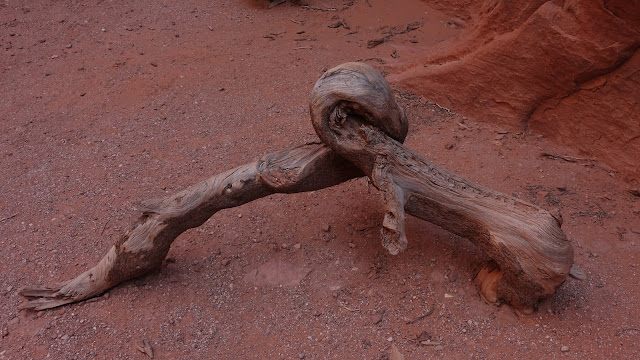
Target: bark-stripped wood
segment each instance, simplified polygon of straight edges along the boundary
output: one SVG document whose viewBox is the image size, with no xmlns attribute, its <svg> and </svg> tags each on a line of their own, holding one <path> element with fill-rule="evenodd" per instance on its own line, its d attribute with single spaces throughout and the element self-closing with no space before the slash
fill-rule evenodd
<svg viewBox="0 0 640 360">
<path fill-rule="evenodd" d="M 573 250 L 561 229 L 561 218 L 522 200 L 484 188 L 436 166 L 401 144 L 407 133 L 407 121 L 384 78 L 370 66 L 358 63 L 348 63 L 330 70 L 319 79 L 313 91 L 310 108 L 313 125 L 324 144 L 309 144 L 263 157 L 258 161 L 215 176 L 165 199 L 147 202 L 142 207 L 142 214 L 131 230 L 116 243 L 96 266 L 72 280 L 53 286 L 36 286 L 23 288 L 20 293 L 29 299 L 20 308 L 41 310 L 83 300 L 99 294 L 121 282 L 142 275 L 159 267 L 176 237 L 187 229 L 199 226 L 219 210 L 234 207 L 274 193 L 292 193 L 316 190 L 335 185 L 354 177 L 366 175 L 381 192 L 386 209 L 382 229 L 383 246 L 393 255 L 406 249 L 407 243 L 404 226 L 405 212 L 438 225 L 475 243 L 493 262 L 482 270 L 476 280 L 484 297 L 491 302 L 503 299 L 528 313 L 539 300 L 553 293 L 566 278 L 572 266 Z"/>
<path fill-rule="evenodd" d="M 330 147 L 365 173 L 382 193 L 387 208 L 382 229 L 383 245 L 393 254 L 403 251 L 408 246 L 404 230 L 404 212 L 438 225 L 451 232 L 469 239 L 498 264 L 491 269 L 482 269 L 477 281 L 485 298 L 490 301 L 504 299 L 524 312 L 530 312 L 540 299 L 554 293 L 556 288 L 565 280 L 572 267 L 573 248 L 561 229 L 561 216 L 556 217 L 539 207 L 516 198 L 480 186 L 438 167 L 385 134 L 378 123 L 384 114 L 396 114 L 395 101 L 370 101 L 392 97 L 390 90 L 376 71 L 364 64 L 350 63 L 330 70 L 319 79 L 314 88 L 310 105 L 313 124 L 319 137 Z M 380 92 L 390 92 L 386 96 Z"/>
<path fill-rule="evenodd" d="M 32 286 L 24 288 L 19 292 L 29 300 L 19 306 L 23 309 L 41 310 L 87 299 L 100 294 L 119 283 L 142 275 L 159 268 L 175 238 L 188 229 L 200 226 L 219 210 L 238 206 L 274 193 L 291 193 L 311 191 L 332 186 L 362 175 L 360 171 L 335 154 L 323 144 L 315 143 L 268 155 L 257 161 L 212 177 L 167 198 L 143 202 L 140 207 L 142 214 L 132 227 L 108 252 L 97 265 L 71 280 L 50 286 Z"/>
</svg>

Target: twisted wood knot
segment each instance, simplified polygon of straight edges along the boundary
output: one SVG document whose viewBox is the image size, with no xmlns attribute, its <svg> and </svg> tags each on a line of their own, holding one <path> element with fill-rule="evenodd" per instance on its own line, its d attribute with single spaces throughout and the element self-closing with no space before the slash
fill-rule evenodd
<svg viewBox="0 0 640 360">
<path fill-rule="evenodd" d="M 350 116 L 374 126 L 395 140 L 401 143 L 405 140 L 408 130 L 408 123 L 403 111 L 397 103 L 389 85 L 379 72 L 369 65 L 362 63 L 351 62 L 342 64 L 327 71 L 316 83 L 312 92 L 310 104 L 310 110 L 311 118 L 315 131 L 323 142 L 334 149 L 339 146 L 335 133 L 336 129 L 341 128 Z"/>
</svg>

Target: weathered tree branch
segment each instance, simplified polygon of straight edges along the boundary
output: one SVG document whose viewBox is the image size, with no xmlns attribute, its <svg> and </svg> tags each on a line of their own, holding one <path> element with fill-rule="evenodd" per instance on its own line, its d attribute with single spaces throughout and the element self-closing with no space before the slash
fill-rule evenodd
<svg viewBox="0 0 640 360">
<path fill-rule="evenodd" d="M 332 186 L 363 174 L 322 144 L 309 144 L 268 155 L 258 161 L 238 167 L 190 187 L 172 196 L 159 200 L 146 201 L 141 206 L 142 215 L 127 233 L 114 245 L 97 265 L 69 281 L 50 286 L 32 286 L 21 289 L 20 293 L 29 299 L 19 308 L 38 310 L 47 309 L 93 297 L 126 280 L 134 278 L 159 268 L 175 238 L 188 229 L 200 226 L 219 210 L 235 207 L 274 193 L 291 193 L 311 191 Z"/>
<path fill-rule="evenodd" d="M 321 77 L 315 85 L 311 100 L 312 121 L 319 137 L 332 149 L 363 171 L 381 192 L 389 210 L 386 214 L 382 231 L 384 244 L 392 254 L 406 249 L 403 221 L 403 212 L 397 209 L 402 206 L 410 214 L 438 225 L 451 232 L 470 239 L 498 265 L 493 271 L 484 270 L 477 280 L 486 299 L 495 302 L 498 298 L 506 300 L 524 312 L 531 312 L 538 301 L 551 294 L 566 278 L 572 266 L 573 248 L 560 228 L 561 219 L 534 205 L 480 186 L 438 167 L 383 133 L 377 123 L 382 114 L 393 114 L 395 109 L 385 109 L 397 105 L 393 102 L 378 101 L 374 103 L 370 99 L 393 97 L 389 88 L 379 84 L 382 79 L 375 70 L 363 64 L 351 63 L 330 70 Z M 379 93 L 389 91 L 385 97 Z"/>
<path fill-rule="evenodd" d="M 386 208 L 382 230 L 383 246 L 394 255 L 406 249 L 405 212 L 438 225 L 473 242 L 494 261 L 480 273 L 476 279 L 485 298 L 491 302 L 502 298 L 527 313 L 541 299 L 552 294 L 566 278 L 571 268 L 573 256 L 571 245 L 560 228 L 561 219 L 534 205 L 480 186 L 439 168 L 401 144 L 407 133 L 407 121 L 384 78 L 367 64 L 347 63 L 330 70 L 319 79 L 312 94 L 310 109 L 313 125 L 325 145 L 311 144 L 265 156 L 260 160 L 218 175 L 167 198 L 143 203 L 141 216 L 130 231 L 119 240 L 96 266 L 72 280 L 53 286 L 36 286 L 22 289 L 20 293 L 29 299 L 20 308 L 41 310 L 83 300 L 96 295 L 123 281 L 142 275 L 159 267 L 176 237 L 187 229 L 199 226 L 219 210 L 238 206 L 273 193 L 291 193 L 315 190 L 335 185 L 354 177 L 366 175 L 381 192 Z"/>
</svg>

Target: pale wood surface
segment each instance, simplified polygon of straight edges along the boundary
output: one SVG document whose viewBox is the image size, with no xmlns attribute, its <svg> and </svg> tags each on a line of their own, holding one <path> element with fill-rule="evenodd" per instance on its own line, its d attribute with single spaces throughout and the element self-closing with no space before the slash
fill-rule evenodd
<svg viewBox="0 0 640 360">
<path fill-rule="evenodd" d="M 534 205 L 470 182 L 435 165 L 401 144 L 407 134 L 408 124 L 386 81 L 376 70 L 362 63 L 348 63 L 327 71 L 314 86 L 310 107 L 312 122 L 323 144 L 308 144 L 265 156 L 257 161 L 217 175 L 167 198 L 145 202 L 141 207 L 142 215 L 96 266 L 69 281 L 50 286 L 30 286 L 20 291 L 28 300 L 20 306 L 24 309 L 42 310 L 93 297 L 123 281 L 139 276 L 159 268 L 174 240 L 184 231 L 201 225 L 219 210 L 235 207 L 274 193 L 291 193 L 317 190 L 335 185 L 355 177 L 367 175 L 380 191 L 386 209 L 381 232 L 383 246 L 393 255 L 406 250 L 405 212 L 438 225 L 451 232 L 467 238 L 494 261 L 481 271 L 476 280 L 483 295 L 490 301 L 505 300 L 525 312 L 530 312 L 539 300 L 554 293 L 570 272 L 573 259 L 573 248 L 560 228 L 562 219 Z"/>
</svg>

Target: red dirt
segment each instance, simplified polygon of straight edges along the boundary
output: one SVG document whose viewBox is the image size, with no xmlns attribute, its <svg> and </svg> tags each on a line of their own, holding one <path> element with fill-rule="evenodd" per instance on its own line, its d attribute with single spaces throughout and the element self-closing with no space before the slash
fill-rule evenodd
<svg viewBox="0 0 640 360">
<path fill-rule="evenodd" d="M 564 216 L 564 229 L 576 249 L 576 263 L 586 271 L 586 281 L 570 279 L 531 316 L 518 316 L 511 307 L 485 304 L 471 280 L 486 260 L 469 242 L 413 217 L 406 223 L 410 249 L 398 256 L 387 256 L 378 239 L 383 210 L 377 191 L 361 178 L 330 189 L 303 194 L 271 196 L 242 207 L 218 213 L 202 227 L 183 234 L 173 246 L 161 271 L 116 287 L 99 299 L 40 313 L 18 311 L 20 286 L 69 279 L 95 263 L 137 216 L 134 207 L 137 201 L 167 195 L 209 176 L 253 160 L 262 154 L 316 139 L 308 115 L 308 93 L 323 71 L 339 63 L 363 59 L 382 70 L 395 52 L 398 61 L 411 58 L 415 40 L 422 46 L 445 40 L 461 31 L 449 19 L 418 1 L 309 1 L 309 8 L 286 3 L 269 10 L 253 1 L 177 2 L 45 2 L 3 3 L 0 7 L 3 53 L 1 85 L 0 164 L 4 177 L 0 191 L 0 319 L 0 359 L 85 359 L 146 358 L 136 345 L 148 340 L 157 358 L 267 359 L 398 359 L 393 346 L 408 359 L 447 358 L 640 358 L 639 292 L 640 198 L 596 161 L 544 157 L 540 155 L 577 156 L 534 133 L 509 132 L 447 111 L 425 98 L 399 91 L 397 95 L 409 118 L 410 130 L 406 145 L 443 166 L 481 184 L 525 199 L 549 209 L 559 208 Z M 249 273 L 281 268 L 312 270 L 296 287 L 242 280 Z M 419 20 L 421 28 L 394 36 L 376 47 L 367 48 L 367 41 Z M 340 21 L 351 27 L 327 27 Z"/>
</svg>

